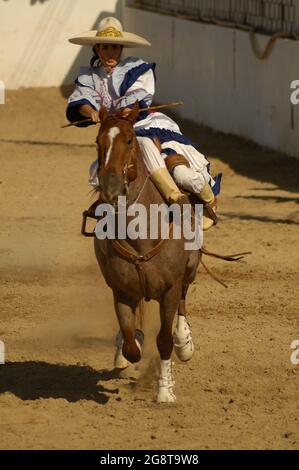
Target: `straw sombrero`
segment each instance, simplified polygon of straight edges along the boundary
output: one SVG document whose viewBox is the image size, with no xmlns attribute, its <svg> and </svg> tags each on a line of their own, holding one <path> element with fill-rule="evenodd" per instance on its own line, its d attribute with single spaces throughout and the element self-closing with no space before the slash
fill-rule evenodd
<svg viewBox="0 0 299 470">
<path fill-rule="evenodd" d="M 74 44 L 85 46 L 93 46 L 97 44 L 117 44 L 121 45 L 125 47 L 143 47 L 152 45 L 147 40 L 142 37 L 135 34 L 123 31 L 122 25 L 120 21 L 113 17 L 107 17 L 102 20 L 99 25 L 97 30 L 94 30 L 82 33 L 77 36 L 70 38 L 69 41 Z"/>
</svg>

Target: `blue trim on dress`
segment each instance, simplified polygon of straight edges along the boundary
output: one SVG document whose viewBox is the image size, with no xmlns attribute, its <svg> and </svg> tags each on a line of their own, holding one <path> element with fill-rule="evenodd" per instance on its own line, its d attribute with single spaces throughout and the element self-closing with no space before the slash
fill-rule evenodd
<svg viewBox="0 0 299 470">
<path fill-rule="evenodd" d="M 135 129 L 136 136 L 141 137 L 157 138 L 160 140 L 161 144 L 166 143 L 164 142 L 175 141 L 181 143 L 181 144 L 190 145 L 194 146 L 194 145 L 191 140 L 182 134 L 180 134 L 176 132 L 165 129 L 155 128 L 153 127 L 149 129 Z M 163 153 L 164 149 L 162 149 Z"/>
<path fill-rule="evenodd" d="M 74 122 L 86 119 L 86 117 L 85 117 L 80 114 L 79 107 L 84 104 L 88 104 L 94 108 L 95 109 L 93 105 L 86 99 L 80 99 L 82 100 L 75 101 L 68 104 L 66 111 L 66 115 L 67 119 L 71 122 Z M 79 127 L 86 127 L 94 124 L 90 123 L 86 122 L 88 123 L 81 123 L 76 126 Z"/>
<path fill-rule="evenodd" d="M 212 188 L 212 190 L 214 194 L 214 196 L 218 196 L 220 194 L 221 188 L 222 173 L 220 173 L 214 178 L 215 184 Z"/>
<path fill-rule="evenodd" d="M 120 96 L 124 96 L 128 89 L 135 83 L 137 79 L 149 70 L 153 70 L 154 76 L 156 79 L 155 74 L 155 70 L 156 64 L 154 63 L 144 63 L 140 65 L 129 70 L 125 75 L 122 83 L 120 87 L 119 94 Z"/>
<path fill-rule="evenodd" d="M 149 116 L 150 112 L 148 111 L 144 111 L 140 113 L 139 114 L 137 122 L 138 121 L 145 119 Z M 145 100 L 141 100 L 140 102 L 139 100 L 139 107 L 142 109 L 148 108 L 149 107 L 146 101 Z"/>
</svg>

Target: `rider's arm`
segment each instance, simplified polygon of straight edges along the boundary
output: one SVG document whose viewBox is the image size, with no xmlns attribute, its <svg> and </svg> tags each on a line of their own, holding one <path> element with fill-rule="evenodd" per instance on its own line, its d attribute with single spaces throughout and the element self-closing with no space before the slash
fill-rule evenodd
<svg viewBox="0 0 299 470">
<path fill-rule="evenodd" d="M 92 122 L 99 122 L 99 112 L 93 108 L 90 104 L 84 104 L 79 106 L 79 111 L 80 115 L 86 118 L 90 118 Z"/>
<path fill-rule="evenodd" d="M 68 99 L 68 104 L 66 112 L 67 119 L 71 122 L 80 121 L 89 118 L 94 122 L 98 122 L 99 97 L 94 87 L 90 69 L 89 67 L 82 67 L 78 77 L 76 80 L 76 85 L 75 89 Z M 78 126 L 84 126 L 89 125 L 89 123 L 83 123 Z"/>
</svg>

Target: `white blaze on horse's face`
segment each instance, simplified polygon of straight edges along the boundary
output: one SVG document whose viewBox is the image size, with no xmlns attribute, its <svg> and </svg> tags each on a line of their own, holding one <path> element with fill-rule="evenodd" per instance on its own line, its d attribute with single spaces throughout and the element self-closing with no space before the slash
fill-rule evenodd
<svg viewBox="0 0 299 470">
<path fill-rule="evenodd" d="M 110 143 L 106 158 L 105 165 L 106 166 L 107 166 L 110 158 L 114 140 L 119 133 L 120 133 L 120 129 L 117 127 L 113 127 L 109 130 L 108 135 L 109 141 Z"/>
</svg>

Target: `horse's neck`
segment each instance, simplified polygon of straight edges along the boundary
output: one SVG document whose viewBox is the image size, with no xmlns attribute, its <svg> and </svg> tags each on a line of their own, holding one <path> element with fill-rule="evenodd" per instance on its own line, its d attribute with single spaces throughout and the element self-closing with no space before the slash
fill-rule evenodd
<svg viewBox="0 0 299 470">
<path fill-rule="evenodd" d="M 157 240 L 152 240 L 149 235 L 150 231 L 151 217 L 151 204 L 162 204 L 164 201 L 161 195 L 150 178 L 144 162 L 142 154 L 138 145 L 137 148 L 137 178 L 129 185 L 128 202 L 128 206 L 134 206 L 135 203 L 145 206 L 146 212 L 148 239 L 140 239 L 138 238 L 134 240 L 128 239 L 121 241 L 124 243 L 132 247 L 139 253 L 143 254 L 149 251 L 157 244 Z M 127 225 L 132 219 L 132 217 L 127 217 Z M 137 206 L 136 209 L 138 213 Z"/>
<path fill-rule="evenodd" d="M 164 202 L 162 197 L 150 178 L 143 158 L 142 153 L 137 142 L 137 150 L 136 148 L 137 156 L 137 177 L 135 181 L 130 185 L 129 197 L 130 201 L 135 202 L 137 198 L 139 200 L 137 201 L 147 206 L 154 203 L 162 203 Z"/>
</svg>

